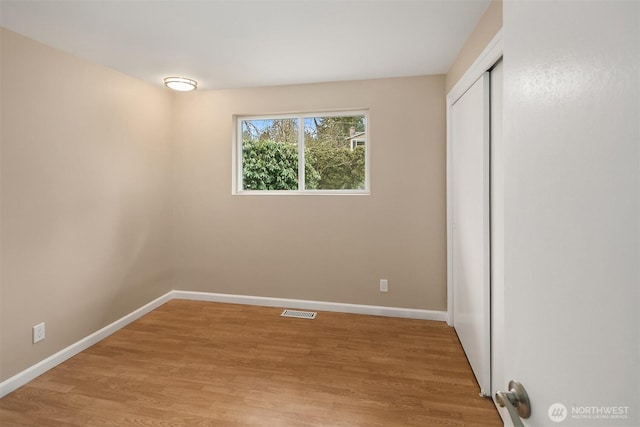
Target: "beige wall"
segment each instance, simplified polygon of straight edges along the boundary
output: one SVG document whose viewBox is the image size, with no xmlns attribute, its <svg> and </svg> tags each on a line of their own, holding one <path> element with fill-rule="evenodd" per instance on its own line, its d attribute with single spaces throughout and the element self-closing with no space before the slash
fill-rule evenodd
<svg viewBox="0 0 640 427">
<path fill-rule="evenodd" d="M 175 188 L 175 285 L 177 289 L 439 310 L 446 310 L 445 147 L 445 103 L 444 78 L 437 76 L 236 90 L 199 92 L 177 96 L 174 146 Z M 343 109 L 368 108 L 370 112 L 371 196 L 232 196 L 232 115 Z M 385 294 L 378 291 L 380 277 L 389 279 L 389 292 Z"/>
<path fill-rule="evenodd" d="M 459 53 L 455 61 L 446 76 L 446 92 L 448 93 L 471 65 L 478 57 L 484 49 L 502 27 L 502 0 L 493 0 L 482 17 L 474 30 Z"/>
<path fill-rule="evenodd" d="M 0 381 L 7 378 L 95 331 L 171 289 L 170 224 L 170 153 L 172 96 L 164 90 L 42 45 L 3 29 L 1 33 L 1 128 L 1 195 L 2 203 L 0 311 L 1 352 Z M 31 343 L 31 327 L 40 322 L 46 322 L 46 340 L 35 345 Z"/>
</svg>

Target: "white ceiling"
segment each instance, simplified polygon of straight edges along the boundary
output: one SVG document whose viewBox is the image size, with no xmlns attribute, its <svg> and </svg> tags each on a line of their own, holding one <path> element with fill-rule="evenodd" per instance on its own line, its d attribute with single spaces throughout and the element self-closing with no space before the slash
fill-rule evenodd
<svg viewBox="0 0 640 427">
<path fill-rule="evenodd" d="M 202 89 L 234 88 L 446 73 L 491 0 L 386 0 L 301 0 L 169 1 L 67 0 L 62 1 L 0 0 L 0 22 L 5 28 L 132 76 L 160 85 L 164 76 L 177 75 L 196 79 Z"/>
</svg>

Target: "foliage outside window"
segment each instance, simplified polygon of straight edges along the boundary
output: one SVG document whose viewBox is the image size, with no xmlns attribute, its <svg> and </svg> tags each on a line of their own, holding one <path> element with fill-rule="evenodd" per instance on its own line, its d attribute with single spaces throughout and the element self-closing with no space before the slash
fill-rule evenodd
<svg viewBox="0 0 640 427">
<path fill-rule="evenodd" d="M 336 114 L 314 114 L 262 117 L 238 117 L 238 151 L 239 163 L 237 192 L 297 192 L 366 193 L 368 189 L 367 158 L 367 115 L 362 112 Z"/>
</svg>

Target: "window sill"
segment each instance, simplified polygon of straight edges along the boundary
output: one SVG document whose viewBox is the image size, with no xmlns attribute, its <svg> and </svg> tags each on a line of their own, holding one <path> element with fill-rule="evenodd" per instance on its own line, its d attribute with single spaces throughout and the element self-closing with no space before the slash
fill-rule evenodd
<svg viewBox="0 0 640 427">
<path fill-rule="evenodd" d="M 244 190 L 242 191 L 236 191 L 231 194 L 235 196 L 328 196 L 326 195 L 335 196 L 367 196 L 372 194 L 369 190 L 311 190 L 307 191 L 291 190 Z"/>
</svg>

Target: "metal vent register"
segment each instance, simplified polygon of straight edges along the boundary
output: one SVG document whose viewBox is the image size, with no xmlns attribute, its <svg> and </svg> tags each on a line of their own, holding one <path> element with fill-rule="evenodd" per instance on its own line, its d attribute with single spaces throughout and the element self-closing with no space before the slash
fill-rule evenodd
<svg viewBox="0 0 640 427">
<path fill-rule="evenodd" d="M 315 318 L 317 314 L 316 312 L 305 311 L 291 310 L 286 309 L 282 312 L 281 317 L 283 317 L 304 318 L 305 319 L 315 319 Z"/>
</svg>

